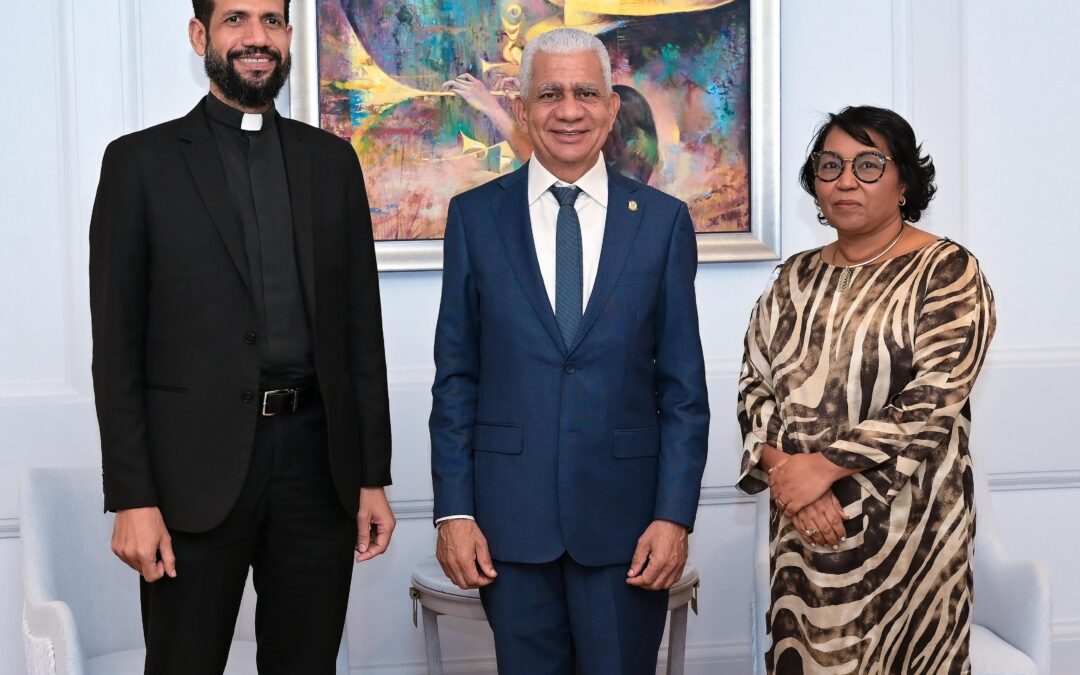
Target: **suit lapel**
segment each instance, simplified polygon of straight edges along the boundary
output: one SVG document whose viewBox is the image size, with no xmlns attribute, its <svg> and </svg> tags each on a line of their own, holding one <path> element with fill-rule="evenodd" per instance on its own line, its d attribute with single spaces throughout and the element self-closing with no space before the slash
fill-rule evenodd
<svg viewBox="0 0 1080 675">
<path fill-rule="evenodd" d="M 528 163 L 498 183 L 503 189 L 501 197 L 493 204 L 496 227 L 499 232 L 507 252 L 507 257 L 517 279 L 534 311 L 560 351 L 565 355 L 567 351 L 546 291 L 539 267 L 531 226 L 527 193 Z"/>
<path fill-rule="evenodd" d="M 309 151 L 303 137 L 294 124 L 278 115 L 279 131 L 282 137 L 284 158 L 288 180 L 294 235 L 303 291 L 309 318 L 313 324 L 316 309 L 314 236 L 312 218 L 312 189 Z"/>
<path fill-rule="evenodd" d="M 600 259 L 595 283 L 577 333 L 570 347 L 571 352 L 578 346 L 597 319 L 612 293 L 621 274 L 636 235 L 644 210 L 640 207 L 633 211 L 629 209 L 630 195 L 638 190 L 638 184 L 623 177 L 610 167 L 608 173 L 609 188 L 607 213 Z"/>
<path fill-rule="evenodd" d="M 212 221 L 216 227 L 235 266 L 250 294 L 252 294 L 249 266 L 244 246 L 243 233 L 232 201 L 229 196 L 224 171 L 216 142 L 210 131 L 203 107 L 205 103 L 201 101 L 184 119 L 181 129 L 184 156 L 198 191 Z"/>
</svg>

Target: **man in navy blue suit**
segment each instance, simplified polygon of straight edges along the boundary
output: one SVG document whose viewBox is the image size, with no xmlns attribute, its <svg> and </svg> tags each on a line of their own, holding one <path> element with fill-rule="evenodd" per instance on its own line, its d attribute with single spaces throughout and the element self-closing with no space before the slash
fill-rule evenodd
<svg viewBox="0 0 1080 675">
<path fill-rule="evenodd" d="M 534 144 L 533 159 L 520 169 L 452 199 L 446 229 L 442 298 L 435 340 L 436 375 L 430 423 L 438 558 L 446 574 L 462 588 L 478 588 L 494 635 L 500 674 L 653 674 L 666 617 L 667 591 L 683 572 L 706 458 L 709 415 L 695 300 L 696 241 L 686 204 L 607 169 L 601 151 L 619 107 L 606 50 L 595 36 L 575 29 L 558 29 L 530 41 L 522 57 L 522 98 L 514 101 L 515 116 Z"/>
</svg>

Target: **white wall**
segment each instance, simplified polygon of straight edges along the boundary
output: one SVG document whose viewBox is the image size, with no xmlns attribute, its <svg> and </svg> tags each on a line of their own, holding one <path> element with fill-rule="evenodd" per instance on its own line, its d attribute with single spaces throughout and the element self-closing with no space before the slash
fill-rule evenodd
<svg viewBox="0 0 1080 675">
<path fill-rule="evenodd" d="M 784 255 L 829 241 L 794 178 L 813 129 L 825 113 L 856 102 L 891 106 L 907 116 L 938 165 L 940 193 L 925 221 L 928 228 L 966 244 L 980 257 L 998 298 L 998 333 L 976 395 L 973 453 L 983 471 L 990 472 L 999 527 L 1017 554 L 1044 561 L 1054 579 L 1056 672 L 1080 672 L 1080 590 L 1069 582 L 1079 548 L 1067 519 L 1080 503 L 1080 465 L 1069 428 L 1073 382 L 1080 381 L 1080 325 L 1076 256 L 1080 248 L 1080 217 L 1072 199 L 1080 141 L 1063 117 L 1080 107 L 1080 70 L 1073 52 L 1080 9 L 1075 3 L 944 0 L 784 0 L 782 11 L 782 243 Z M 0 22 L 2 155 L 0 180 L 0 673 L 22 673 L 17 483 L 28 466 L 99 463 L 89 379 L 86 230 L 104 145 L 117 135 L 185 114 L 206 88 L 199 63 L 186 44 L 187 3 L 128 0 L 0 0 L 5 21 Z M 353 670 L 387 675 L 423 672 L 422 632 L 412 627 L 407 588 L 412 563 L 432 551 L 426 424 L 432 368 L 431 345 L 439 290 L 438 273 L 382 275 L 395 443 L 393 500 L 402 520 L 390 554 L 357 570 L 349 616 Z M 746 673 L 752 508 L 731 486 L 738 462 L 733 386 L 749 307 L 766 282 L 772 263 L 704 265 L 699 272 L 698 291 L 714 416 L 712 450 L 692 558 L 702 573 L 701 614 L 690 621 L 688 658 L 694 673 Z M 444 624 L 443 643 L 450 672 L 491 672 L 492 642 L 481 624 L 450 620 Z"/>
</svg>

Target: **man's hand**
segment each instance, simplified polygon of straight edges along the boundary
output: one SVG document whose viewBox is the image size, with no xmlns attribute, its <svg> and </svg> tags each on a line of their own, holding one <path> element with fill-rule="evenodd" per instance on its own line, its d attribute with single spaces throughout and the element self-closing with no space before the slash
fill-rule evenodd
<svg viewBox="0 0 1080 675">
<path fill-rule="evenodd" d="M 116 514 L 111 545 L 113 553 L 134 570 L 140 573 L 147 582 L 154 582 L 166 575 L 172 578 L 177 576 L 176 561 L 171 544 L 171 539 L 158 507 L 142 507 L 120 510 Z"/>
<path fill-rule="evenodd" d="M 384 553 L 388 547 L 396 525 L 396 521 L 382 487 L 361 487 L 360 500 L 357 518 L 357 526 L 356 563 L 364 562 Z"/>
<path fill-rule="evenodd" d="M 486 539 L 475 521 L 468 519 L 451 519 L 439 524 L 436 549 L 436 556 L 446 576 L 462 589 L 476 589 L 488 585 L 494 581 L 497 573 L 493 566 Z"/>
<path fill-rule="evenodd" d="M 821 453 L 801 453 L 792 455 L 785 461 L 769 470 L 769 484 L 772 498 L 788 517 L 792 517 L 825 494 L 836 480 L 853 473 L 834 464 Z"/>
<path fill-rule="evenodd" d="M 793 518 L 793 522 L 801 537 L 808 543 L 818 545 L 827 545 L 836 549 L 840 541 L 846 538 L 844 523 L 847 517 L 834 493 L 830 489 L 821 497 L 797 513 Z"/>
<path fill-rule="evenodd" d="M 658 590 L 669 589 L 679 580 L 688 557 L 688 532 L 686 527 L 680 524 L 663 520 L 654 520 L 639 538 L 627 576 L 627 584 L 650 590 Z"/>
</svg>

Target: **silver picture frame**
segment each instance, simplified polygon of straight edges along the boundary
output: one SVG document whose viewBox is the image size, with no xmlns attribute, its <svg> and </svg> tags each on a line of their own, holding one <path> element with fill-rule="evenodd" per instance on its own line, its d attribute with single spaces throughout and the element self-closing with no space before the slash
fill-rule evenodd
<svg viewBox="0 0 1080 675">
<path fill-rule="evenodd" d="M 781 258 L 780 221 L 780 75 L 779 0 L 750 0 L 751 155 L 750 160 L 750 232 L 730 233 L 697 233 L 699 263 L 775 260 Z M 290 117 L 319 127 L 320 122 L 319 105 L 318 43 L 315 0 L 302 0 L 291 7 L 293 67 L 289 85 Z M 442 268 L 442 240 L 375 241 L 377 263 L 380 272 L 438 270 Z"/>
</svg>

